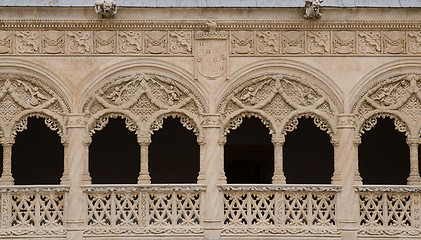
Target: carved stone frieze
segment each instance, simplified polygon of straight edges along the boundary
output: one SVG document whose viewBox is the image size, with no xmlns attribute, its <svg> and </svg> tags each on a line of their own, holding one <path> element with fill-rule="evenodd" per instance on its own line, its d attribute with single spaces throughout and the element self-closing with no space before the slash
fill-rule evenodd
<svg viewBox="0 0 421 240">
<path fill-rule="evenodd" d="M 346 54 L 350 54 L 355 52 L 356 41 L 355 40 L 355 32 L 349 31 L 337 31 L 339 32 L 334 32 L 332 41 L 333 49 L 333 53 Z"/>
<path fill-rule="evenodd" d="M 9 54 L 13 52 L 13 32 L 11 31 L 0 31 L 0 54 Z"/>
<path fill-rule="evenodd" d="M 294 130 L 298 124 L 298 119 L 302 116 L 314 118 L 314 123 L 321 129 L 328 132 L 328 134 L 334 134 L 334 129 L 329 125 L 336 121 L 337 110 L 328 97 L 328 95 L 316 87 L 309 84 L 307 81 L 296 76 L 283 74 L 269 74 L 253 78 L 239 84 L 226 94 L 222 101 L 218 106 L 218 110 L 221 114 L 225 125 L 225 134 L 231 129 L 236 129 L 241 125 L 243 116 L 254 116 L 260 118 L 268 127 L 272 133 L 280 131 L 285 133 Z M 321 118 L 317 116 L 319 114 L 324 115 Z M 302 110 L 306 111 L 303 114 Z"/>
<path fill-rule="evenodd" d="M 53 54 L 57 54 L 64 53 L 65 51 L 65 32 L 63 31 L 44 31 L 46 32 L 42 32 L 42 52 L 44 53 Z"/>
<path fill-rule="evenodd" d="M 381 32 L 379 31 L 360 31 L 362 32 L 358 32 L 358 49 L 359 53 L 364 54 L 377 54 L 381 53 Z"/>
<path fill-rule="evenodd" d="M 68 49 L 69 53 L 77 54 L 90 53 L 92 52 L 93 45 L 92 38 L 92 32 L 90 31 L 68 31 L 67 34 L 68 38 L 67 43 L 68 41 Z"/>
<path fill-rule="evenodd" d="M 252 31 L 234 31 L 232 32 L 231 33 L 230 48 L 230 52 L 233 54 L 249 54 L 254 53 L 254 32 Z"/>
<path fill-rule="evenodd" d="M 141 53 L 142 49 L 142 33 L 139 31 L 119 31 L 118 35 L 119 51 L 122 53 Z"/>
<path fill-rule="evenodd" d="M 410 53 L 417 54 L 421 53 L 421 31 L 409 31 L 408 34 L 408 50 Z"/>
<path fill-rule="evenodd" d="M 169 47 L 170 52 L 176 54 L 191 54 L 192 52 L 192 35 L 190 31 L 170 31 L 169 34 L 170 38 Z"/>
<path fill-rule="evenodd" d="M 17 52 L 22 54 L 29 53 L 39 53 L 40 51 L 40 36 L 39 31 L 17 31 L 16 34 L 16 50 Z"/>
<path fill-rule="evenodd" d="M 384 31 L 383 34 L 383 39 L 384 53 L 389 54 L 398 54 L 405 53 L 406 49 L 406 47 L 405 32 L 401 31 Z"/>
<path fill-rule="evenodd" d="M 256 50 L 258 53 L 265 54 L 275 54 L 279 53 L 280 45 L 279 40 L 280 42 L 279 32 L 275 31 L 258 31 L 256 34 Z"/>
<path fill-rule="evenodd" d="M 282 31 L 282 53 L 289 54 L 301 54 L 305 52 L 305 33 L 302 31 Z"/>
<path fill-rule="evenodd" d="M 167 32 L 163 31 L 151 31 L 149 32 L 145 32 L 144 39 L 145 53 L 157 54 L 161 54 L 169 52 L 168 51 L 168 39 Z"/>
<path fill-rule="evenodd" d="M 117 52 L 117 39 L 116 32 L 112 31 L 99 31 L 94 33 L 93 48 L 94 46 L 94 53 L 106 54 L 115 53 Z"/>
<path fill-rule="evenodd" d="M 321 54 L 330 53 L 330 32 L 328 31 L 309 31 L 311 32 L 307 32 L 307 49 L 308 53 L 313 54 Z"/>
</svg>

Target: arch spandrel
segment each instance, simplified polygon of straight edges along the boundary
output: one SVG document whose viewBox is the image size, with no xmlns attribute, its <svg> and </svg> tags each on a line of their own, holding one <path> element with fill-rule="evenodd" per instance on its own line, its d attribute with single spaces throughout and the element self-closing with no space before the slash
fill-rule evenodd
<svg viewBox="0 0 421 240">
<path fill-rule="evenodd" d="M 386 116 L 395 119 L 395 125 L 398 130 L 403 131 L 404 128 L 407 135 L 417 135 L 419 131 L 421 123 L 421 74 L 411 73 L 406 73 L 404 74 L 397 74 L 377 82 L 364 92 L 360 94 L 360 96 L 354 105 L 352 111 L 356 116 L 358 120 L 358 129 L 360 129 L 360 133 L 364 131 L 364 128 L 373 127 L 376 122 L 374 118 L 382 117 Z"/>
<path fill-rule="evenodd" d="M 102 112 L 106 112 L 110 111 L 117 112 L 127 112 L 139 127 L 138 131 L 144 134 L 150 133 L 150 125 L 163 113 L 174 112 L 172 113 L 184 112 L 192 119 L 197 120 L 196 126 L 200 122 L 199 120 L 205 110 L 203 103 L 194 91 L 181 82 L 167 76 L 155 73 L 150 73 L 143 71 L 131 71 L 131 72 L 118 75 L 117 77 L 112 77 L 96 90 L 90 96 L 83 106 L 83 111 L 88 117 L 90 122 L 99 120 Z"/>
<path fill-rule="evenodd" d="M 71 108 L 69 104 L 62 95 L 59 90 L 46 83 L 47 82 L 35 76 L 27 74 L 15 72 L 4 72 L 0 74 L 0 116 L 2 125 L 4 125 L 5 135 L 12 136 L 16 133 L 16 126 L 20 125 L 21 120 L 33 116 L 42 117 L 49 120 L 45 122 L 50 128 L 58 131 L 61 136 L 65 134 L 65 126 L 64 121 Z"/>
<path fill-rule="evenodd" d="M 237 115 L 242 112 L 248 113 L 259 112 L 266 117 L 273 126 L 273 131 L 276 134 L 284 133 L 287 126 L 293 119 L 303 115 L 310 115 L 317 120 L 317 125 L 323 130 L 329 129 L 329 133 L 335 132 L 335 120 L 338 113 L 338 109 L 330 99 L 328 94 L 304 79 L 294 75 L 274 73 L 267 74 L 242 81 L 236 85 L 227 92 L 218 106 L 218 111 L 220 112 L 224 122 L 231 122 L 230 118 Z M 227 123 L 226 128 L 231 127 Z"/>
</svg>

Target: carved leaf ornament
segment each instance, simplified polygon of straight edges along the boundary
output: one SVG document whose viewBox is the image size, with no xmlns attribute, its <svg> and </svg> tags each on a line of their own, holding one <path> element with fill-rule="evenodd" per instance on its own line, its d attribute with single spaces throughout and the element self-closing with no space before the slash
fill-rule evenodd
<svg viewBox="0 0 421 240">
<path fill-rule="evenodd" d="M 314 119 L 315 125 L 332 136 L 335 132 L 330 123 L 334 122 L 337 111 L 335 107 L 324 92 L 299 77 L 290 75 L 276 74 L 271 74 L 253 78 L 234 87 L 222 100 L 218 107 L 224 121 L 224 136 L 228 133 L 230 129 L 236 129 L 241 125 L 243 117 L 249 117 L 253 116 L 261 119 L 264 125 L 269 128 L 270 134 L 280 133 L 285 134 L 297 128 L 299 118 L 304 117 L 310 117 Z"/>
<path fill-rule="evenodd" d="M 359 135 L 372 129 L 376 124 L 379 117 L 385 118 L 386 117 L 393 118 L 394 120 L 396 131 L 405 132 L 407 136 L 411 133 L 416 133 L 417 129 L 421 122 L 421 76 L 416 74 L 400 74 L 389 78 L 374 86 L 365 93 L 354 106 L 354 111 L 360 123 Z"/>
<path fill-rule="evenodd" d="M 195 93 L 183 85 L 171 78 L 156 74 L 139 73 L 122 75 L 114 79 L 94 93 L 85 105 L 84 112 L 94 120 L 89 127 L 90 134 L 103 129 L 108 122 L 109 117 L 115 118 L 122 117 L 126 119 L 126 127 L 131 131 L 141 132 L 145 134 L 149 134 L 162 128 L 163 121 L 167 116 L 179 117 L 181 122 L 188 130 L 193 130 L 196 134 L 198 131 L 197 125 L 193 122 L 197 122 L 203 112 L 203 105 Z"/>
<path fill-rule="evenodd" d="M 65 135 L 65 130 L 62 123 L 65 116 L 70 112 L 70 108 L 63 98 L 57 91 L 50 87 L 41 80 L 35 77 L 19 73 L 4 73 L 0 75 L 0 118 L 6 129 L 8 129 L 9 135 L 13 136 L 27 128 L 27 118 L 34 116 L 38 118 L 40 117 L 45 119 L 45 123 L 52 131 L 57 131 L 60 136 Z M 2 131 L 6 131 L 4 128 Z"/>
</svg>

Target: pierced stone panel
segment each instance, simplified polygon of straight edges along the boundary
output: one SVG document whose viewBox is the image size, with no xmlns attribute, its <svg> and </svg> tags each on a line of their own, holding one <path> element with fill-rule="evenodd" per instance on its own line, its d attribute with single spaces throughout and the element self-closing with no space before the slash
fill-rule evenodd
<svg viewBox="0 0 421 240">
<path fill-rule="evenodd" d="M 151 118 L 153 114 L 161 110 L 168 109 L 172 109 L 176 111 L 179 109 L 184 109 L 190 112 L 197 117 L 204 111 L 204 107 L 197 94 L 180 83 L 171 78 L 156 74 L 140 73 L 122 75 L 109 82 L 91 96 L 83 108 L 84 112 L 91 115 L 107 109 L 112 109 L 116 111 L 128 110 L 138 117 L 134 120 L 145 123 L 152 120 Z"/>
<path fill-rule="evenodd" d="M 381 111 L 383 115 L 395 118 L 395 124 L 398 130 L 406 131 L 407 136 L 410 130 L 421 121 L 421 103 L 420 99 L 421 95 L 421 75 L 410 73 L 408 74 L 402 74 L 393 76 L 383 81 L 379 82 L 364 93 L 355 104 L 353 108 L 353 111 L 359 119 L 361 127 L 361 133 L 374 126 L 376 122 L 371 115 L 375 114 L 379 115 L 376 113 Z M 402 118 L 396 119 L 397 111 L 404 116 Z M 371 119 L 365 119 L 368 115 Z"/>
</svg>

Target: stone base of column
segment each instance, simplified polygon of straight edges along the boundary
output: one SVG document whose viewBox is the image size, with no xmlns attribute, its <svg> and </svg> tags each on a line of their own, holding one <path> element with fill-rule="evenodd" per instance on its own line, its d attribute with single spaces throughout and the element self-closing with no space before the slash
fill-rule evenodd
<svg viewBox="0 0 421 240">
<path fill-rule="evenodd" d="M 410 185 L 421 185 L 421 178 L 420 176 L 416 176 L 416 175 L 414 176 L 409 176 L 407 180 L 407 184 Z"/>
<path fill-rule="evenodd" d="M 14 185 L 14 178 L 10 175 L 6 175 L 8 176 L 4 176 L 0 177 L 0 185 Z"/>
<path fill-rule="evenodd" d="M 60 184 L 63 185 L 70 185 L 70 180 L 68 175 L 66 174 L 67 175 L 63 175 L 60 180 Z"/>
<path fill-rule="evenodd" d="M 338 224 L 338 226 L 341 232 L 341 240 L 357 240 L 357 234 L 359 229 L 358 222 L 352 221 L 340 221 Z"/>
<path fill-rule="evenodd" d="M 206 179 L 204 175 L 199 173 L 199 175 L 197 179 L 197 184 L 206 184 Z"/>
<path fill-rule="evenodd" d="M 90 185 L 92 182 L 92 180 L 89 174 L 84 174 L 82 178 L 81 185 Z"/>
<path fill-rule="evenodd" d="M 279 174 L 275 174 L 272 178 L 272 184 L 286 184 L 286 179 L 284 175 Z"/>
<path fill-rule="evenodd" d="M 138 178 L 138 184 L 151 184 L 151 179 L 149 175 L 150 174 L 145 174 L 141 173 Z"/>
<path fill-rule="evenodd" d="M 356 175 L 355 173 L 354 180 L 354 185 L 362 185 L 363 183 L 362 179 L 363 180 L 359 174 L 358 172 Z"/>
<path fill-rule="evenodd" d="M 340 177 L 340 175 L 338 174 L 334 174 L 331 179 L 331 184 L 336 185 L 338 185 L 342 184 Z"/>
<path fill-rule="evenodd" d="M 207 239 L 220 239 L 221 231 L 222 231 L 221 222 L 220 220 L 204 220 L 204 238 Z"/>
<path fill-rule="evenodd" d="M 68 220 L 67 223 L 68 229 L 67 227 L 66 235 L 66 239 L 69 240 L 83 240 L 83 232 L 84 228 L 82 227 L 84 223 L 83 221 Z"/>
</svg>

